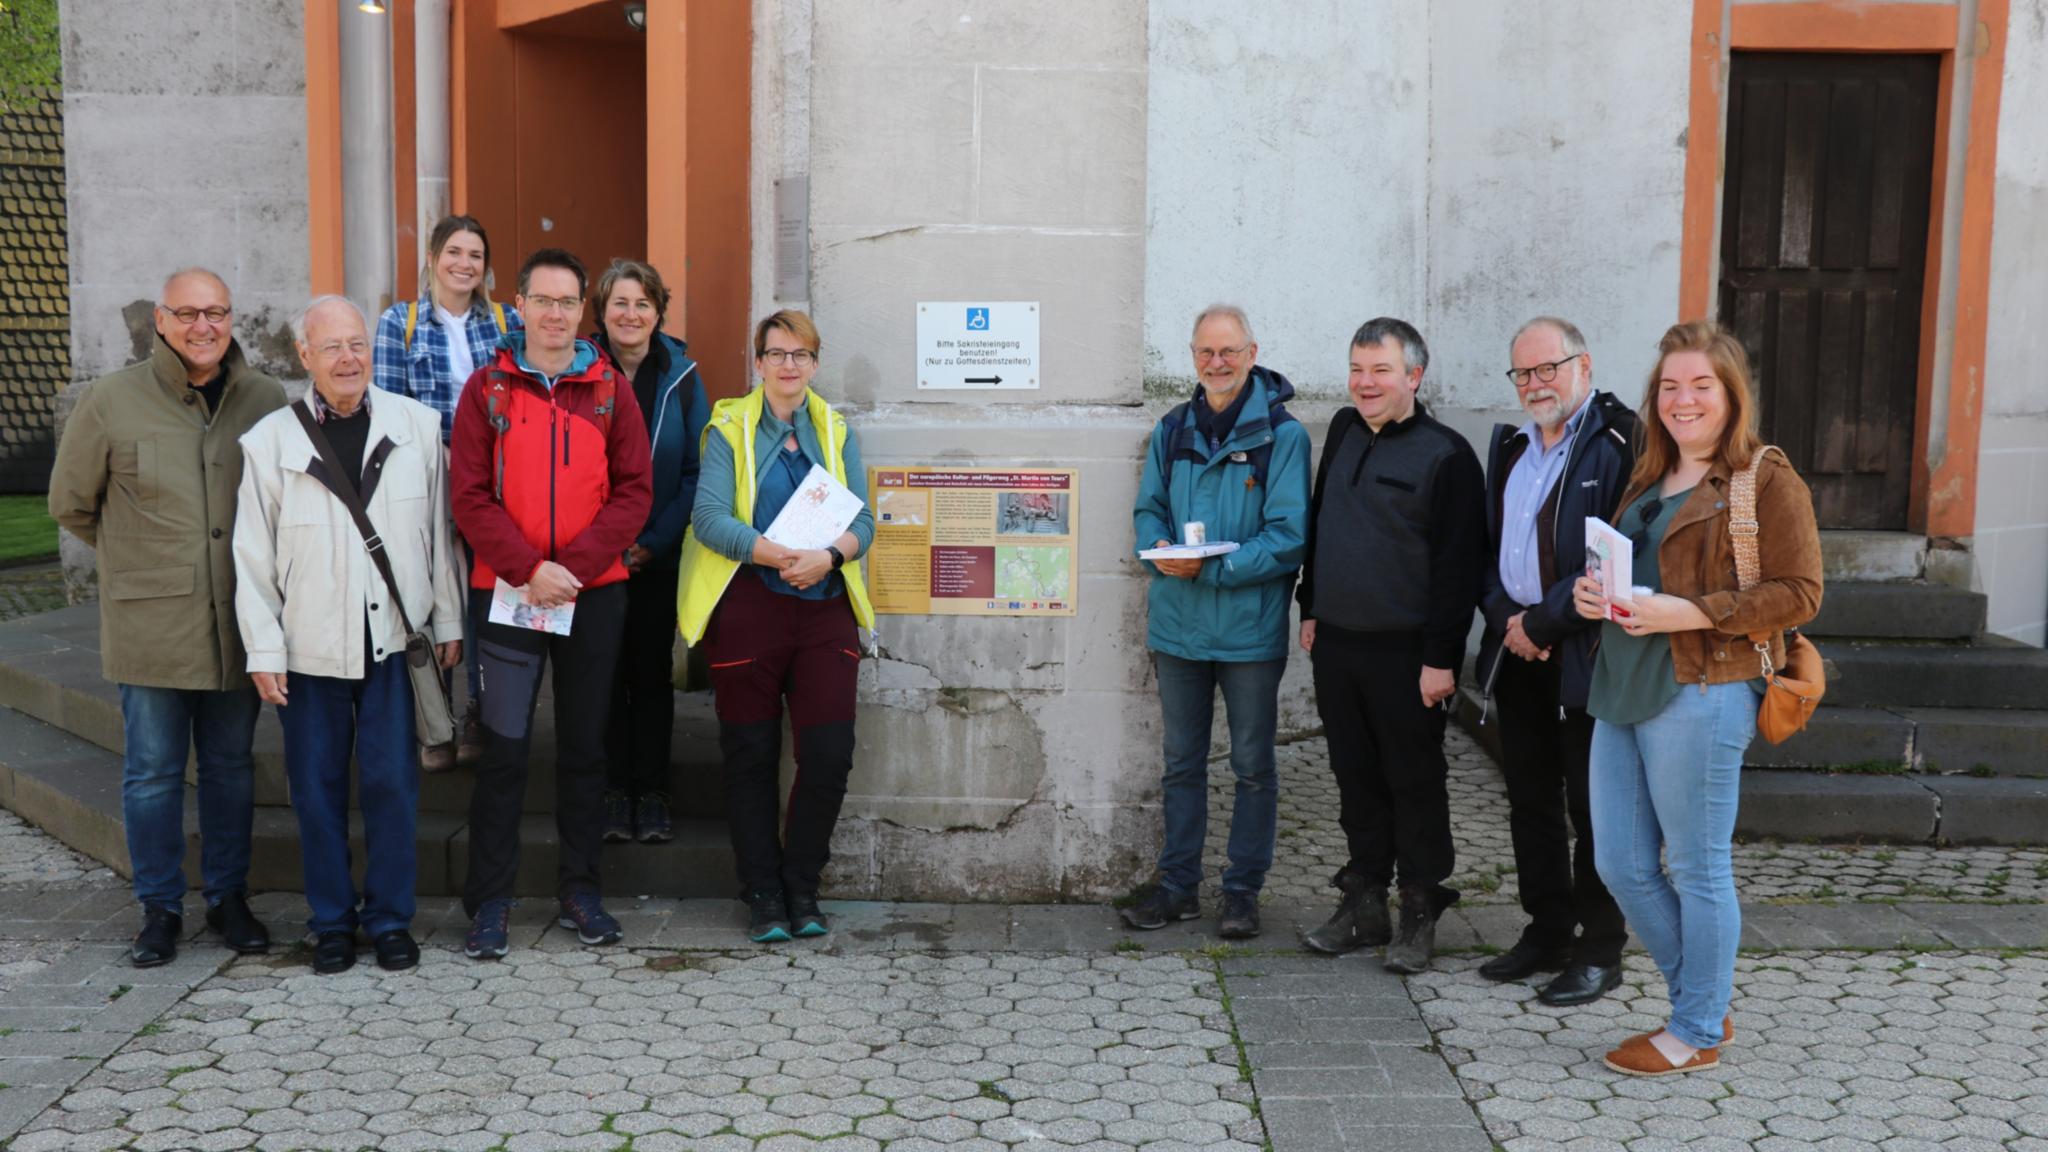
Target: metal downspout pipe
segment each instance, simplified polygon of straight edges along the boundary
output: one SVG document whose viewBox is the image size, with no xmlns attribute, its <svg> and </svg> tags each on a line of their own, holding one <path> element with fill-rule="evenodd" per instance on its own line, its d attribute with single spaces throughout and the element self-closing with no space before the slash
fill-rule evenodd
<svg viewBox="0 0 2048 1152">
<path fill-rule="evenodd" d="M 347 3 L 338 5 L 342 151 L 343 274 L 344 291 L 374 318 L 394 300 L 396 252 L 391 32 L 388 14 L 368 14 Z"/>
<path fill-rule="evenodd" d="M 423 268 L 427 262 L 427 248 L 434 225 L 450 211 L 451 192 L 450 175 L 450 66 L 451 0 L 416 0 L 414 8 L 415 132 L 416 147 L 418 252 L 414 265 Z"/>
</svg>

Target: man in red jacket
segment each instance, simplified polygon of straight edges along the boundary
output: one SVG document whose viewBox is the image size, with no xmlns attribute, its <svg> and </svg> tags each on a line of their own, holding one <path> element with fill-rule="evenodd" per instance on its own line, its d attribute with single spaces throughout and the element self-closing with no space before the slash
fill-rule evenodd
<svg viewBox="0 0 2048 1152">
<path fill-rule="evenodd" d="M 486 745 L 471 800 L 465 910 L 472 918 L 465 951 L 472 958 L 502 958 L 507 946 L 533 712 L 547 660 L 554 659 L 559 921 L 587 944 L 611 944 L 622 938 L 619 924 L 602 907 L 599 884 L 605 778 L 604 734 L 626 607 L 624 551 L 636 538 L 651 505 L 649 442 L 633 390 L 593 345 L 576 337 L 585 304 L 587 272 L 573 253 L 543 248 L 527 258 L 519 273 L 517 305 L 526 327 L 506 333 L 489 363 L 470 375 L 457 405 L 451 441 L 451 496 L 456 523 L 476 554 L 470 582 L 483 686 L 481 713 Z M 537 624 L 489 621 L 493 593 L 501 579 L 536 609 L 573 605 L 573 622 L 566 636 L 545 631 Z"/>
</svg>

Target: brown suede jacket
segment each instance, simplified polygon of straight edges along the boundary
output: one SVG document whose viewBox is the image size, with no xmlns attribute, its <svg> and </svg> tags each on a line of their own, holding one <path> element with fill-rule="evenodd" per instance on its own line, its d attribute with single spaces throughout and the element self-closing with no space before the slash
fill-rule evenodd
<svg viewBox="0 0 2048 1152">
<path fill-rule="evenodd" d="M 1659 548 L 1658 561 L 1663 592 L 1690 600 L 1715 624 L 1714 628 L 1669 634 L 1676 680 L 1682 683 L 1714 684 L 1754 679 L 1762 671 L 1750 635 L 1768 634 L 1773 668 L 1784 666 L 1784 630 L 1810 621 L 1819 611 L 1824 586 L 1821 549 L 1810 492 L 1795 470 L 1778 454 L 1765 458 L 1756 481 L 1761 581 L 1746 591 L 1739 591 L 1729 527 L 1729 468 L 1717 463 L 1691 493 L 1672 520 Z M 1632 488 L 1618 506 L 1626 508 L 1644 489 Z"/>
</svg>

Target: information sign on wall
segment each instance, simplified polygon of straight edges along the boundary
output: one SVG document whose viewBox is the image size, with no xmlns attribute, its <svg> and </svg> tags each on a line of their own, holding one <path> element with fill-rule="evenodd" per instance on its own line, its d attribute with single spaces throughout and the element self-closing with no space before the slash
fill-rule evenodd
<svg viewBox="0 0 2048 1152">
<path fill-rule="evenodd" d="M 1056 616 L 1074 614 L 1077 582 L 1078 474 L 1076 470 L 981 470 L 926 467 L 870 467 L 868 473 L 877 533 L 867 561 L 867 582 L 874 610 L 888 614 Z"/>
<path fill-rule="evenodd" d="M 1037 302 L 964 301 L 918 303 L 916 334 L 916 371 L 920 389 L 1037 389 L 1039 385 L 1040 324 Z"/>
</svg>

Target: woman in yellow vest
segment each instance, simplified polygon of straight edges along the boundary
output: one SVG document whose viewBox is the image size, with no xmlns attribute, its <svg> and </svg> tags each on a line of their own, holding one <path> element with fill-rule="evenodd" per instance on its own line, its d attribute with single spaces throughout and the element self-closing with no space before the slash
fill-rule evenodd
<svg viewBox="0 0 2048 1152">
<path fill-rule="evenodd" d="M 728 819 L 753 942 L 772 942 L 826 934 L 828 927 L 816 893 L 846 788 L 854 747 L 855 689 L 861 645 L 857 629 L 873 629 L 873 617 L 856 560 L 872 543 L 874 528 L 857 444 L 844 419 L 809 387 L 818 366 L 819 334 L 807 314 L 785 309 L 762 320 L 753 334 L 758 387 L 745 396 L 718 401 L 705 432 L 692 522 L 679 565 L 678 626 L 687 643 L 706 645 L 726 767 Z M 782 547 L 763 535 L 813 466 L 821 467 L 864 501 L 850 528 L 826 549 L 806 551 Z M 797 775 L 778 837 L 778 773 L 783 700 L 787 698 L 796 745 Z"/>
</svg>

